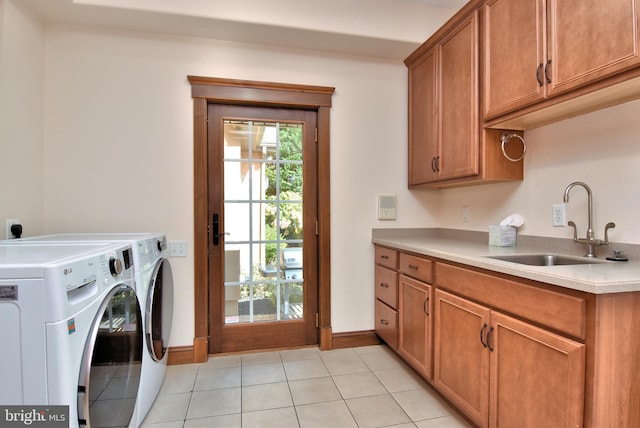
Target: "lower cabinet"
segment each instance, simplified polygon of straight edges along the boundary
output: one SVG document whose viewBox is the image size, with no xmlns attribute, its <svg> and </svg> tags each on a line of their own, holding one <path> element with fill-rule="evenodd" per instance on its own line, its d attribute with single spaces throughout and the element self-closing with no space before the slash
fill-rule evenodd
<svg viewBox="0 0 640 428">
<path fill-rule="evenodd" d="M 432 323 L 431 310 L 433 287 L 427 284 L 404 275 L 400 275 L 399 282 L 399 338 L 398 353 L 404 357 L 407 362 L 428 379 L 432 379 Z"/>
<path fill-rule="evenodd" d="M 434 386 L 480 427 L 583 427 L 585 375 L 585 345 L 522 321 L 437 288 L 434 293 Z"/>
</svg>

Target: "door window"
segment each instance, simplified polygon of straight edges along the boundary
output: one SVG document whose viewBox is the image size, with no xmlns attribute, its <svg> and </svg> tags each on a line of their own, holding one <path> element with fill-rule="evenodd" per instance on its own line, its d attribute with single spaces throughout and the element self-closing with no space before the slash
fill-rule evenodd
<svg viewBox="0 0 640 428">
<path fill-rule="evenodd" d="M 303 318 L 303 290 L 304 286 L 303 263 L 303 125 L 299 123 L 261 122 L 246 120 L 224 120 L 224 196 L 225 324 L 249 323 Z"/>
</svg>

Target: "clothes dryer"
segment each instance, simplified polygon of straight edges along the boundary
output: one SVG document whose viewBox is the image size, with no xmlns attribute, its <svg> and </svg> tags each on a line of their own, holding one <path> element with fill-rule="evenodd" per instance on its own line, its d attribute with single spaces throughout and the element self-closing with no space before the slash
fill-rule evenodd
<svg viewBox="0 0 640 428">
<path fill-rule="evenodd" d="M 140 387 L 136 409 L 137 420 L 141 423 L 154 403 L 165 376 L 168 356 L 168 345 L 170 337 L 173 315 L 173 278 L 171 266 L 168 258 L 166 235 L 161 233 L 66 233 L 45 235 L 6 241 L 15 244 L 34 242 L 67 244 L 74 243 L 127 243 L 132 245 L 134 265 L 135 286 L 143 315 L 144 347 L 141 372 Z"/>
<path fill-rule="evenodd" d="M 5 405 L 36 406 L 68 406 L 69 427 L 134 427 L 139 424 L 134 410 L 139 386 L 143 339 L 142 319 L 133 284 L 133 259 L 131 246 L 127 244 L 98 244 L 51 245 L 34 243 L 27 245 L 0 245 L 0 324 L 6 327 L 0 333 L 4 350 L 0 353 L 0 404 Z"/>
</svg>

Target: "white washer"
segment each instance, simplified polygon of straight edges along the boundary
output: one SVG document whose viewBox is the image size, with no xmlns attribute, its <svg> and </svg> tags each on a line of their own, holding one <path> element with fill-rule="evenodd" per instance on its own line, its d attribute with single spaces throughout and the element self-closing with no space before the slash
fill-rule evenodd
<svg viewBox="0 0 640 428">
<path fill-rule="evenodd" d="M 130 244 L 89 244 L 59 245 L 27 243 L 20 245 L 0 244 L 0 325 L 5 326 L 0 334 L 3 350 L 0 354 L 0 401 L 3 405 L 37 406 L 60 405 L 69 407 L 69 427 L 112 426 L 138 426 L 135 407 L 142 356 L 143 334 L 140 310 L 133 286 L 133 257 Z"/>
<path fill-rule="evenodd" d="M 170 336 L 173 314 L 173 276 L 168 256 L 166 236 L 160 233 L 67 233 L 38 236 L 6 241 L 15 244 L 34 242 L 72 244 L 73 243 L 87 243 L 122 242 L 131 244 L 133 251 L 135 285 L 144 319 L 143 323 L 145 348 L 142 359 L 140 387 L 136 409 L 138 423 L 141 424 L 154 402 L 161 387 L 166 371 L 168 345 Z"/>
</svg>

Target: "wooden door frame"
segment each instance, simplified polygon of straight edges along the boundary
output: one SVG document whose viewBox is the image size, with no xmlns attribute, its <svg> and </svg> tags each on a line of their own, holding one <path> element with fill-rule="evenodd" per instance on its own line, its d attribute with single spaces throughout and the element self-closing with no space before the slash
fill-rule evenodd
<svg viewBox="0 0 640 428">
<path fill-rule="evenodd" d="M 329 115 L 334 87 L 326 87 L 193 76 L 186 76 L 191 86 L 194 108 L 194 290 L 194 319 L 193 362 L 205 362 L 208 356 L 210 330 L 209 325 L 208 219 L 208 189 L 207 122 L 208 104 L 228 104 L 273 107 L 284 107 L 317 111 L 318 145 L 318 187 L 317 191 L 318 205 L 318 334 L 320 350 L 332 349 L 331 307 L 330 254 L 330 119 Z"/>
</svg>

